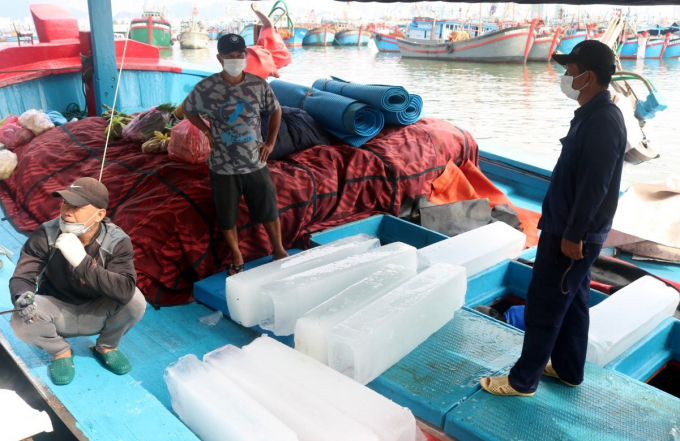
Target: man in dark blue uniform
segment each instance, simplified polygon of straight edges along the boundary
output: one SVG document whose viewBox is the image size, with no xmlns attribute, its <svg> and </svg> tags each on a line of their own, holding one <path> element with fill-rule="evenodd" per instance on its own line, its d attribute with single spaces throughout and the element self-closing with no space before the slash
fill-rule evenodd
<svg viewBox="0 0 680 441">
<path fill-rule="evenodd" d="M 609 47 L 595 40 L 587 40 L 576 45 L 570 54 L 553 55 L 553 59 L 567 68 L 560 85 L 564 94 L 579 102 L 567 136 L 561 140 L 563 147 L 553 173 L 538 226 L 541 231 L 532 278 L 528 291 L 525 313 L 526 331 L 521 356 L 508 376 L 482 378 L 481 385 L 488 392 L 498 395 L 532 396 L 542 374 L 557 378 L 569 386 L 578 386 L 583 380 L 587 348 L 589 320 L 590 269 L 598 255 L 610 229 L 617 206 L 627 134 L 622 114 L 611 98 L 608 87 L 615 69 L 615 55 Z"/>
</svg>

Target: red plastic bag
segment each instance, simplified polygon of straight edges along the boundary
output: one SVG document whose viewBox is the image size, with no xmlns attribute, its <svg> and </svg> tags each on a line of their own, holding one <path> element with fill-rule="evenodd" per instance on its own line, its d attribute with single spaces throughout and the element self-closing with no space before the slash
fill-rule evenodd
<svg viewBox="0 0 680 441">
<path fill-rule="evenodd" d="M 31 131 L 21 126 L 18 122 L 19 118 L 14 116 L 5 119 L 3 124 L 0 128 L 0 142 L 10 148 L 18 147 L 27 143 L 32 140 L 35 136 Z"/>
<path fill-rule="evenodd" d="M 174 160 L 191 164 L 199 164 L 203 163 L 208 159 L 211 150 L 209 141 L 205 134 L 203 133 L 188 120 L 184 120 L 178 124 L 172 129 L 168 149 L 168 156 Z"/>
</svg>

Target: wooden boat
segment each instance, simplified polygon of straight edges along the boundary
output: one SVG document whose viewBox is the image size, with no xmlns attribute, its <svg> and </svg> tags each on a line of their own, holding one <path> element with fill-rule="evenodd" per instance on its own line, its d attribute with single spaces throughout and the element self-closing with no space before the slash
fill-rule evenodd
<svg viewBox="0 0 680 441">
<path fill-rule="evenodd" d="M 303 46 L 325 46 L 332 45 L 335 38 L 335 29 L 326 23 L 321 26 L 313 27 L 309 29 L 305 36 L 303 40 Z"/>
<path fill-rule="evenodd" d="M 371 32 L 361 27 L 356 28 L 352 27 L 339 30 L 335 35 L 335 39 L 333 44 L 341 46 L 366 46 L 371 38 Z"/>
<path fill-rule="evenodd" d="M 403 32 L 396 28 L 389 28 L 372 26 L 371 30 L 370 30 L 372 38 L 380 52 L 393 53 L 399 53 L 399 48 L 397 40 L 399 38 L 404 38 L 405 36 Z"/>
<path fill-rule="evenodd" d="M 556 31 L 546 34 L 539 34 L 534 41 L 526 61 L 538 61 L 543 62 L 550 61 L 552 55 L 560 43 L 560 30 L 559 27 Z"/>
<path fill-rule="evenodd" d="M 465 40 L 452 42 L 422 41 L 416 41 L 406 38 L 397 39 L 402 58 L 416 58 L 449 61 L 507 62 L 516 63 L 524 63 L 527 59 L 535 38 L 534 28 L 535 22 L 530 25 L 511 27 L 495 31 Z"/>
<path fill-rule="evenodd" d="M 157 10 L 145 10 L 140 18 L 136 18 L 131 21 L 129 34 L 129 38 L 136 41 L 158 47 L 162 49 L 168 49 L 172 46 L 171 33 L 171 23 L 165 19 L 161 11 Z"/>
<path fill-rule="evenodd" d="M 680 37 L 672 37 L 669 41 L 664 54 L 664 58 L 676 58 L 680 57 Z"/>
</svg>

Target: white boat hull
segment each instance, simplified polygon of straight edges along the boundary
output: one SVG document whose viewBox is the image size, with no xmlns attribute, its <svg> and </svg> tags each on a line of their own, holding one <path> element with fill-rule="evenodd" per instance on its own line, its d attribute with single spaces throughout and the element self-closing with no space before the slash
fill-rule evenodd
<svg viewBox="0 0 680 441">
<path fill-rule="evenodd" d="M 204 49 L 208 47 L 209 37 L 207 32 L 187 31 L 182 33 L 180 39 L 180 47 L 183 49 Z"/>
</svg>

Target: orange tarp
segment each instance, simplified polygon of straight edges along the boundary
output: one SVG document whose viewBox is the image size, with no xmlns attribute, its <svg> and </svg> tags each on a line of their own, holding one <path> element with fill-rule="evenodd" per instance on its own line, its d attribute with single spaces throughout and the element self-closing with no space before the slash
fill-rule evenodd
<svg viewBox="0 0 680 441">
<path fill-rule="evenodd" d="M 429 197 L 430 202 L 438 204 L 445 204 L 460 201 L 487 198 L 492 208 L 498 205 L 506 204 L 512 207 L 518 214 L 523 232 L 527 235 L 526 248 L 534 246 L 538 243 L 538 232 L 537 225 L 541 214 L 529 210 L 514 206 L 506 195 L 500 190 L 483 174 L 479 168 L 469 161 L 464 161 L 459 168 L 453 161 L 449 161 L 445 170 L 432 184 L 432 191 Z"/>
</svg>

